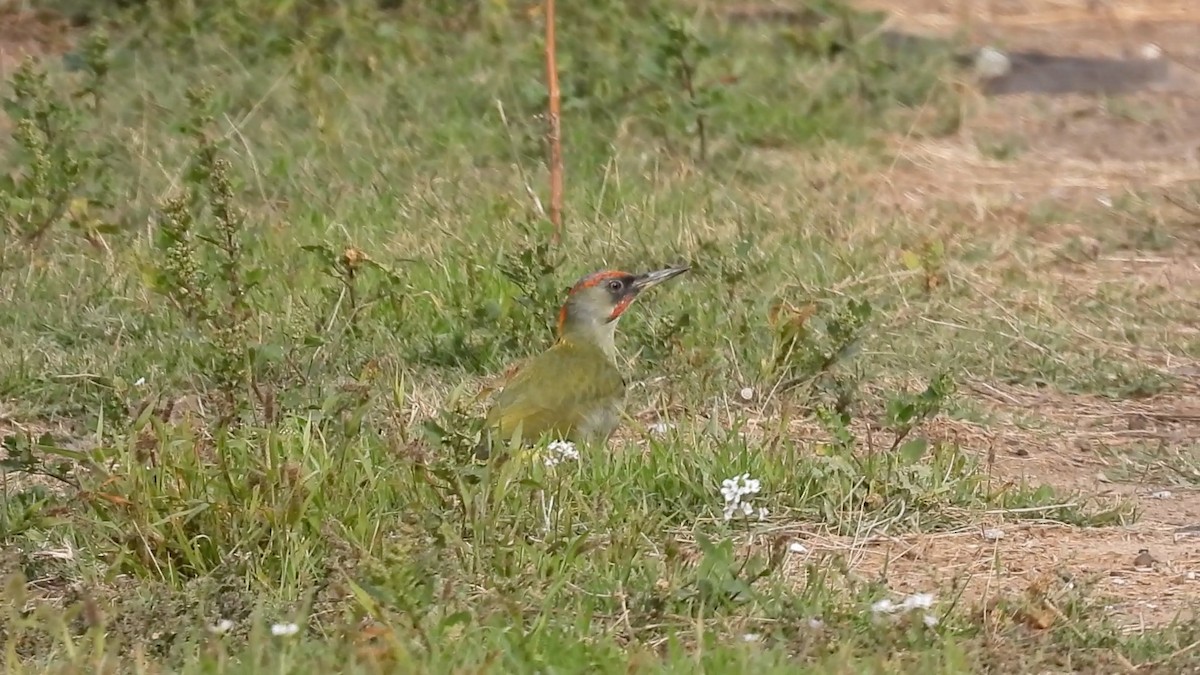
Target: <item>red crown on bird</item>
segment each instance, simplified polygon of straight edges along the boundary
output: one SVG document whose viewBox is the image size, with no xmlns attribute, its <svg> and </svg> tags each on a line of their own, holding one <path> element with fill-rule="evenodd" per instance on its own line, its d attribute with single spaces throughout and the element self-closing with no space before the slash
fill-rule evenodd
<svg viewBox="0 0 1200 675">
<path fill-rule="evenodd" d="M 672 267 L 639 275 L 617 270 L 602 270 L 584 276 L 569 290 L 567 300 L 559 311 L 557 327 L 560 335 L 575 306 L 573 300 L 589 289 L 603 288 L 606 292 L 605 297 L 611 306 L 606 308 L 610 311 L 604 321 L 608 322 L 615 321 L 624 313 L 642 291 L 687 271 L 689 267 Z"/>
</svg>

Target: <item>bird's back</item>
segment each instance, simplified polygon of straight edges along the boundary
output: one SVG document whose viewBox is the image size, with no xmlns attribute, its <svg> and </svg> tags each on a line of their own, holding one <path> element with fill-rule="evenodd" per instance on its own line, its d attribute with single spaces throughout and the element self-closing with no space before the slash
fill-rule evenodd
<svg viewBox="0 0 1200 675">
<path fill-rule="evenodd" d="M 535 440 L 545 434 L 578 442 L 607 439 L 618 424 L 620 411 L 624 398 L 624 382 L 616 366 L 602 349 L 595 345 L 560 342 L 524 365 L 497 396 L 488 417 L 489 426 L 497 429 L 506 441 L 519 429 L 524 440 Z"/>
</svg>

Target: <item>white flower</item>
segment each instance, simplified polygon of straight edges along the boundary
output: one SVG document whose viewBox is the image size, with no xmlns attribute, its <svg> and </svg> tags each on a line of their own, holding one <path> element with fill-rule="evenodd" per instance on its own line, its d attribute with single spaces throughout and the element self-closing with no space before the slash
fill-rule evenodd
<svg viewBox="0 0 1200 675">
<path fill-rule="evenodd" d="M 580 456 L 574 444 L 568 441 L 554 441 L 548 445 L 546 454 L 543 461 L 547 467 L 553 467 L 565 461 L 578 461 Z"/>
<path fill-rule="evenodd" d="M 757 494 L 761 489 L 761 482 L 757 479 L 750 478 L 748 472 L 741 475 L 722 481 L 720 491 L 726 502 L 733 502 L 740 501 L 742 497 Z"/>
<path fill-rule="evenodd" d="M 931 628 L 937 626 L 939 622 L 937 616 L 930 614 L 924 614 L 923 621 L 926 626 Z"/>
<path fill-rule="evenodd" d="M 669 430 L 673 429 L 676 425 L 662 422 L 658 422 L 653 424 L 649 425 L 648 429 L 651 434 L 657 436 L 662 436 L 667 434 Z"/>
<path fill-rule="evenodd" d="M 210 632 L 218 635 L 228 633 L 234 626 L 234 622 L 228 619 L 221 619 L 215 624 L 209 627 Z"/>
<path fill-rule="evenodd" d="M 744 642 L 758 642 L 762 639 L 760 634 L 754 633 L 747 633 L 741 636 Z"/>
<path fill-rule="evenodd" d="M 933 595 L 929 593 L 916 593 L 905 598 L 899 605 L 890 599 L 885 598 L 875 602 L 872 606 L 872 612 L 876 614 L 885 613 L 891 614 L 899 612 L 903 613 L 916 609 L 928 609 L 933 606 L 935 599 Z M 928 625 L 929 618 L 924 619 Z M 936 622 L 936 616 L 932 618 Z"/>
<path fill-rule="evenodd" d="M 295 635 L 299 630 L 298 624 L 293 623 L 279 623 L 271 625 L 271 634 L 279 637 Z"/>
<path fill-rule="evenodd" d="M 724 501 L 723 515 L 725 520 L 729 520 L 740 510 L 747 518 L 755 513 L 755 508 L 751 502 L 752 496 L 758 493 L 761 489 L 761 481 L 749 477 L 748 472 L 721 482 L 720 492 Z M 758 509 L 759 519 L 765 519 L 769 512 L 766 508 Z"/>
<path fill-rule="evenodd" d="M 794 541 L 788 544 L 788 548 L 789 552 L 798 554 L 802 554 L 807 552 L 807 548 L 798 542 Z"/>
<path fill-rule="evenodd" d="M 146 382 L 146 378 L 144 377 L 140 377 L 136 382 L 135 380 L 134 386 L 139 387 L 143 386 Z"/>
<path fill-rule="evenodd" d="M 819 618 L 810 618 L 808 621 L 809 628 L 814 629 L 820 629 L 824 627 L 824 622 Z"/>
<path fill-rule="evenodd" d="M 927 609 L 931 608 L 934 602 L 934 595 L 927 593 L 918 593 L 910 596 L 905 599 L 901 606 L 904 610 L 919 609 Z"/>
<path fill-rule="evenodd" d="M 877 614 L 882 613 L 892 613 L 897 611 L 898 607 L 892 600 L 885 598 L 875 602 L 872 606 L 872 612 Z"/>
<path fill-rule="evenodd" d="M 720 490 L 726 504 L 739 502 L 741 494 L 736 479 L 728 479 L 723 481 Z"/>
<path fill-rule="evenodd" d="M 760 507 L 758 510 L 758 520 L 762 521 L 766 520 L 769 515 L 769 510 L 765 507 Z"/>
</svg>

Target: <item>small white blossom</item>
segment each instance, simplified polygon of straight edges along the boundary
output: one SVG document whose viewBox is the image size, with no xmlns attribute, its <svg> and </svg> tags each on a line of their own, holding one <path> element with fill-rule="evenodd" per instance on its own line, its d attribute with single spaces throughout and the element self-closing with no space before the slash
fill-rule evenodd
<svg viewBox="0 0 1200 675">
<path fill-rule="evenodd" d="M 906 597 L 902 602 L 897 603 L 890 599 L 886 598 L 876 601 L 872 606 L 872 612 L 876 614 L 887 613 L 887 614 L 908 612 L 915 609 L 930 609 L 933 605 L 935 600 L 933 595 L 929 593 L 917 593 Z"/>
<path fill-rule="evenodd" d="M 293 623 L 279 623 L 271 625 L 271 631 L 272 635 L 279 637 L 295 635 L 299 630 L 298 624 Z"/>
<path fill-rule="evenodd" d="M 769 510 L 765 507 L 760 507 L 758 510 L 758 520 L 762 521 L 766 520 L 769 515 Z"/>
<path fill-rule="evenodd" d="M 648 429 L 651 434 L 657 436 L 665 436 L 669 431 L 675 427 L 675 425 L 662 422 L 657 422 L 648 426 Z"/>
<path fill-rule="evenodd" d="M 566 441 L 553 441 L 547 448 L 547 452 L 543 461 L 547 467 L 553 467 L 565 461 L 578 461 L 580 456 L 573 442 Z"/>
<path fill-rule="evenodd" d="M 724 501 L 723 515 L 725 520 L 729 520 L 740 510 L 747 518 L 755 513 L 755 508 L 752 503 L 753 496 L 761 490 L 761 481 L 749 477 L 748 472 L 721 482 L 720 491 Z M 764 519 L 769 512 L 764 508 L 759 510 L 760 519 Z"/>
<path fill-rule="evenodd" d="M 740 490 L 737 484 L 737 479 L 728 479 L 723 481 L 720 490 L 725 502 L 728 503 L 739 501 L 741 495 Z"/>
<path fill-rule="evenodd" d="M 744 642 L 758 642 L 762 639 L 760 634 L 754 633 L 747 633 L 741 636 Z"/>
<path fill-rule="evenodd" d="M 139 387 L 143 386 L 146 382 L 146 378 L 144 377 L 140 377 L 139 379 L 135 381 L 134 386 Z"/>
<path fill-rule="evenodd" d="M 906 610 L 917 609 L 927 609 L 931 608 L 934 602 L 934 595 L 927 593 L 918 593 L 910 596 L 905 599 L 902 604 L 902 608 Z"/>
<path fill-rule="evenodd" d="M 799 554 L 807 553 L 807 548 L 798 542 L 794 541 L 788 545 L 789 552 Z"/>
<path fill-rule="evenodd" d="M 209 631 L 214 634 L 219 634 L 217 635 L 228 633 L 234 626 L 233 620 L 225 619 L 221 619 L 215 624 L 209 627 Z"/>
<path fill-rule="evenodd" d="M 885 598 L 872 603 L 872 612 L 877 614 L 882 613 L 892 613 L 897 611 L 898 607 L 892 600 Z"/>
<path fill-rule="evenodd" d="M 926 626 L 931 628 L 937 626 L 939 622 L 937 616 L 930 614 L 924 614 L 923 621 Z"/>
</svg>

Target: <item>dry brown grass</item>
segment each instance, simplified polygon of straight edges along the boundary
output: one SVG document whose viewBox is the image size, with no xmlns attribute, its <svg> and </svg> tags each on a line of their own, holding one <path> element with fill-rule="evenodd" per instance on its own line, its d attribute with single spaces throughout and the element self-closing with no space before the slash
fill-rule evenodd
<svg viewBox="0 0 1200 675">
<path fill-rule="evenodd" d="M 966 108 L 960 132 L 945 138 L 895 137 L 891 143 L 894 161 L 888 170 L 859 176 L 880 198 L 882 206 L 937 223 L 954 222 L 954 215 L 970 224 L 969 234 L 930 226 L 930 236 L 966 239 L 997 252 L 993 265 L 951 270 L 951 282 L 966 290 L 954 311 L 970 331 L 980 313 L 993 315 L 1018 337 L 1026 334 L 1033 309 L 1072 342 L 1120 353 L 1182 380 L 1169 393 L 1138 400 L 1071 394 L 980 378 L 966 386 L 962 396 L 987 417 L 988 422 L 938 421 L 932 433 L 989 457 L 996 482 L 1040 481 L 1086 497 L 1133 502 L 1142 517 L 1135 525 L 1081 529 L 1058 523 L 1013 523 L 1002 511 L 981 514 L 976 525 L 957 532 L 895 536 L 838 537 L 818 532 L 796 532 L 809 553 L 789 559 L 786 575 L 803 584 L 808 562 L 838 556 L 862 579 L 885 579 L 894 591 L 960 593 L 963 601 L 986 609 L 997 598 L 1054 597 L 1065 581 L 1095 583 L 1131 631 L 1146 630 L 1189 613 L 1200 576 L 1196 540 L 1185 528 L 1200 523 L 1200 489 L 1106 476 L 1149 443 L 1194 450 L 1200 440 L 1200 361 L 1186 345 L 1196 345 L 1196 329 L 1185 317 L 1200 306 L 1200 230 L 1187 206 L 1200 177 L 1200 87 L 1178 92 L 1145 92 L 1114 102 L 1084 96 L 977 98 Z M 1200 55 L 1200 10 L 1186 2 L 1089 3 L 1082 1 L 973 3 L 972 33 L 1010 45 L 1070 54 L 1121 55 L 1151 41 L 1183 64 Z M 889 11 L 893 27 L 948 36 L 962 27 L 966 3 L 913 0 L 881 3 L 865 0 L 856 5 Z M 1119 334 L 1146 317 L 1114 302 L 1107 316 L 1081 318 L 1078 304 L 1116 290 L 1160 310 L 1162 335 L 1172 335 L 1172 342 L 1133 344 Z M 1164 250 L 1137 250 L 1128 232 L 1151 223 L 1163 229 L 1175 244 Z M 1019 144 L 1009 157 L 994 157 L 980 148 L 998 138 Z M 1109 203 L 1124 194 L 1138 194 L 1137 209 L 1113 217 Z M 1039 223 L 1032 215 L 1049 205 L 1069 216 Z M 1014 290 L 1010 282 L 1012 275 L 1034 275 L 1033 286 Z M 1040 605 L 1054 623 L 1065 620 L 1050 601 Z M 1142 549 L 1156 560 L 1147 568 L 1133 566 Z M 984 528 L 998 528 L 1005 536 L 994 541 L 982 537 Z M 1041 242 L 1040 253 L 1012 255 L 1004 251 L 1029 251 L 1031 242 Z M 797 435 L 821 435 L 797 422 Z M 1063 254 L 1069 247 L 1083 258 Z"/>
<path fill-rule="evenodd" d="M 842 563 L 853 581 L 884 580 L 894 592 L 934 592 L 985 613 L 994 611 L 998 597 L 1028 605 L 1021 620 L 1038 629 L 1071 622 L 1059 609 L 1072 584 L 1095 584 L 1131 631 L 1147 631 L 1191 610 L 1200 572 L 1197 539 L 1183 530 L 1200 522 L 1200 483 L 1166 483 L 1142 448 L 1158 444 L 1184 453 L 1200 444 L 1200 362 L 1194 318 L 1200 310 L 1200 235 L 1194 214 L 1168 202 L 1166 196 L 1188 197 L 1200 180 L 1200 105 L 1197 92 L 1147 92 L 1115 102 L 1086 97 L 975 99 L 965 110 L 961 130 L 949 137 L 933 139 L 900 134 L 887 140 L 891 159 L 881 172 L 876 161 L 843 148 L 825 149 L 817 156 L 763 150 L 757 159 L 779 171 L 779 186 L 764 188 L 761 207 L 784 212 L 804 207 L 804 200 L 820 201 L 824 185 L 854 183 L 875 195 L 858 220 L 830 224 L 828 236 L 850 244 L 891 236 L 943 240 L 953 254 L 976 248 L 987 262 L 967 264 L 961 255 L 947 256 L 945 296 L 934 315 L 903 305 L 880 330 L 886 335 L 907 323 L 928 329 L 931 350 L 959 336 L 998 335 L 1053 362 L 1062 343 L 1096 354 L 1118 355 L 1175 382 L 1167 392 L 1135 399 L 1009 384 L 987 372 L 976 372 L 961 390 L 960 403 L 979 417 L 938 420 L 927 429 L 934 440 L 950 440 L 985 461 L 995 489 L 1028 481 L 1048 484 L 1084 500 L 1133 503 L 1142 517 L 1132 525 L 1090 529 L 1029 519 L 1032 513 L 1001 509 L 956 515 L 970 524 L 951 532 L 888 534 L 888 522 L 864 518 L 857 537 L 789 523 L 757 533 L 751 547 L 782 536 L 803 543 L 807 552 L 785 559 L 784 580 L 801 587 L 810 563 Z M 1170 54 L 1200 52 L 1200 44 L 1182 40 L 1178 25 L 1200 20 L 1200 11 L 1182 2 L 1108 3 L 1106 12 L 1091 12 L 1080 2 L 994 2 L 977 21 L 1012 43 L 1099 54 L 1127 50 L 1149 35 Z M 883 3 L 901 25 L 949 31 L 961 26 L 961 3 L 904 0 Z M 437 415 L 446 398 L 444 382 L 410 384 L 403 427 Z M 876 276 L 844 281 L 833 293 L 879 284 L 908 288 L 921 274 L 885 262 Z M 779 423 L 775 400 L 766 394 L 745 430 L 762 435 Z M 792 420 L 787 432 L 796 438 L 820 443 L 827 437 L 812 420 Z M 1148 251 L 1129 234 L 1152 224 L 1171 245 Z M 0 435 L 39 428 L 0 408 Z M 705 221 L 695 226 L 705 236 L 736 231 L 738 223 Z M 1010 137 L 1020 147 L 1002 159 L 982 148 Z M 748 409 L 728 401 L 714 406 L 732 418 Z M 1103 201 L 1136 194 L 1133 206 L 1114 209 Z M 616 443 L 637 442 L 645 432 L 627 428 Z M 890 388 L 922 384 L 915 378 L 877 383 Z M 1147 567 L 1133 565 L 1143 548 L 1156 560 Z M 858 421 L 859 437 L 869 437 L 868 422 Z M 1053 218 L 1037 215 L 1047 207 L 1060 213 Z M 992 528 L 1004 534 L 998 539 L 983 536 Z M 425 233 L 402 233 L 420 243 Z M 1102 309 L 1080 311 L 1089 301 Z"/>
</svg>

